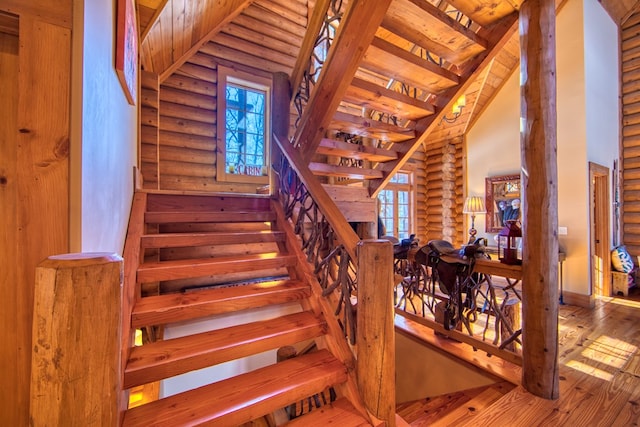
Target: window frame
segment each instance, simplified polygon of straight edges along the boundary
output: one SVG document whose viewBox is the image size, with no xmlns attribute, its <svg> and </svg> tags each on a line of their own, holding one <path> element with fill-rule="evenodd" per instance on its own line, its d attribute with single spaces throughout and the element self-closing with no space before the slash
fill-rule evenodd
<svg viewBox="0 0 640 427">
<path fill-rule="evenodd" d="M 216 139 L 216 181 L 222 181 L 261 184 L 269 184 L 268 172 L 266 175 L 254 176 L 235 173 L 229 173 L 226 168 L 226 90 L 228 83 L 246 88 L 265 92 L 264 121 L 264 165 L 267 171 L 270 169 L 271 119 L 272 79 L 255 75 L 219 65 L 218 69 L 217 92 Z"/>
<path fill-rule="evenodd" d="M 393 236 L 399 239 L 408 238 L 411 234 L 415 234 L 416 224 L 416 197 L 415 172 L 412 170 L 400 170 L 397 174 L 405 174 L 408 178 L 407 183 L 400 183 L 389 181 L 385 187 L 380 191 L 393 191 L 394 195 L 393 200 L 393 219 L 394 229 L 392 230 L 385 229 L 385 234 Z M 402 191 L 406 192 L 408 196 L 408 230 L 406 236 L 400 236 L 398 231 L 399 227 L 399 200 L 398 193 Z M 382 203 L 380 200 L 380 211 L 382 208 Z"/>
</svg>

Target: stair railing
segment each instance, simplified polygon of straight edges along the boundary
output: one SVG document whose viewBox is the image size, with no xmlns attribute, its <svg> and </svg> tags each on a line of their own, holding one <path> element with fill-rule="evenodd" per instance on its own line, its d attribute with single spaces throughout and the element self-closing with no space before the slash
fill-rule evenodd
<svg viewBox="0 0 640 427">
<path fill-rule="evenodd" d="M 369 412 L 391 427 L 395 426 L 395 348 L 393 294 L 393 265 L 392 246 L 390 242 L 379 240 L 360 240 L 341 212 L 291 144 L 274 135 L 274 157 L 280 161 L 273 167 L 278 178 L 276 185 L 278 198 L 282 205 L 285 219 L 291 222 L 305 254 L 322 289 L 322 296 L 334 305 L 336 315 L 351 345 L 356 345 L 356 368 L 359 392 Z"/>
<path fill-rule="evenodd" d="M 316 276 L 323 290 L 323 296 L 327 297 L 337 290 L 340 294 L 334 314 L 341 317 L 342 326 L 351 343 L 355 345 L 356 339 L 355 304 L 354 299 L 357 293 L 357 274 L 356 269 L 357 261 L 356 246 L 360 240 L 347 221 L 342 213 L 303 161 L 297 150 L 288 141 L 284 142 L 274 133 L 274 145 L 282 155 L 273 157 L 279 158 L 279 163 L 274 165 L 277 178 L 278 197 L 283 206 L 286 220 L 292 221 L 295 233 L 301 238 L 302 249 L 307 257 L 307 261 L 313 265 Z"/>
</svg>

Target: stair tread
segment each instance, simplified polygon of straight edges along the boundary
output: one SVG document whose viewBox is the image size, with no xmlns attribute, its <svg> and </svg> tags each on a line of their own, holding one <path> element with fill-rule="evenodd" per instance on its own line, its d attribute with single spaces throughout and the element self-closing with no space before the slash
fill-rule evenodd
<svg viewBox="0 0 640 427">
<path fill-rule="evenodd" d="M 346 381 L 347 377 L 346 367 L 326 350 L 322 350 L 297 357 L 231 378 L 158 400 L 126 411 L 122 426 L 177 425 L 195 425 L 214 421 L 216 426 L 236 426 L 283 407 L 299 399 L 318 393 L 327 387 Z"/>
<path fill-rule="evenodd" d="M 345 157 L 357 160 L 366 160 L 374 162 L 384 162 L 399 159 L 398 151 L 361 145 L 342 141 L 338 141 L 327 138 L 323 138 L 317 148 L 316 153 L 330 156 Z"/>
<path fill-rule="evenodd" d="M 329 129 L 335 130 L 350 134 L 377 139 L 387 142 L 400 142 L 413 139 L 416 135 L 415 130 L 411 127 L 403 127 L 369 118 L 351 114 L 341 111 L 337 111 L 333 116 L 331 123 L 329 125 Z"/>
<path fill-rule="evenodd" d="M 159 341 L 132 348 L 125 372 L 124 388 L 129 388 L 236 359 L 315 338 L 326 332 L 326 322 L 309 311 L 304 311 L 275 318 L 248 323 L 163 341 Z"/>
<path fill-rule="evenodd" d="M 199 211 L 186 212 L 172 211 L 145 212 L 145 223 L 160 224 L 170 223 L 201 222 L 266 222 L 275 220 L 275 214 L 270 211 L 227 211 L 221 212 Z"/>
<path fill-rule="evenodd" d="M 284 233 L 279 231 L 263 230 L 265 231 L 241 232 L 205 232 L 183 233 L 171 233 L 149 234 L 143 235 L 141 239 L 141 246 L 144 248 L 163 248 L 193 246 L 235 244 L 266 242 L 275 242 L 284 240 Z"/>
<path fill-rule="evenodd" d="M 225 274 L 246 271 L 250 268 L 254 270 L 277 268 L 291 266 L 297 261 L 295 255 L 284 254 L 277 252 L 208 258 L 186 259 L 162 261 L 148 262 L 140 264 L 137 273 L 137 279 L 139 283 L 148 283 L 157 281 L 199 277 L 217 274 Z"/>
<path fill-rule="evenodd" d="M 435 109 L 431 104 L 399 92 L 387 88 L 360 78 L 355 77 L 346 92 L 344 99 L 349 103 L 373 110 L 385 112 L 393 116 L 400 117 L 410 120 L 416 120 L 433 114 Z"/>
<path fill-rule="evenodd" d="M 219 287 L 188 292 L 146 297 L 136 302 L 132 314 L 132 327 L 138 327 L 162 324 L 246 309 L 299 300 L 310 295 L 310 289 L 309 285 L 297 280 L 277 280 L 266 282 L 228 287 Z"/>
<path fill-rule="evenodd" d="M 370 426 L 371 424 L 367 419 L 362 416 L 346 398 L 341 398 L 329 404 L 314 410 L 285 424 L 288 427 L 324 427 L 328 425 L 335 425 L 355 427 L 360 426 Z"/>
<path fill-rule="evenodd" d="M 344 166 L 338 165 L 332 165 L 321 163 L 311 162 L 309 165 L 309 169 L 316 175 L 340 177 L 346 178 L 363 180 L 364 179 L 381 179 L 383 175 L 382 171 L 374 169 Z"/>
</svg>

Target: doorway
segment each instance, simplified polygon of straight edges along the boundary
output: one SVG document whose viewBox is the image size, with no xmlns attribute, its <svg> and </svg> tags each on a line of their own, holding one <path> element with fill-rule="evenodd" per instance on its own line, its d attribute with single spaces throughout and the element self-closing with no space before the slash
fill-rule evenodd
<svg viewBox="0 0 640 427">
<path fill-rule="evenodd" d="M 611 296 L 610 229 L 610 217 L 609 168 L 589 161 L 590 227 L 590 249 L 591 259 L 590 263 L 591 279 L 591 294 L 599 296 Z"/>
</svg>

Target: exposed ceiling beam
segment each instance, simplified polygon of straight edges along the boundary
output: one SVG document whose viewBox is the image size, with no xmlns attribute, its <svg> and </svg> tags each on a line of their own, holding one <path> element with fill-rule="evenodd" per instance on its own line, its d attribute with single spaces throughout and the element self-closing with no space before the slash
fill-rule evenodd
<svg viewBox="0 0 640 427">
<path fill-rule="evenodd" d="M 160 76 L 161 83 L 176 70 L 180 67 L 199 50 L 202 46 L 210 41 L 224 26 L 230 22 L 251 4 L 253 0 L 213 0 L 208 6 L 211 10 L 215 11 L 213 16 L 208 20 L 209 28 L 205 29 L 206 33 L 197 41 L 178 59 L 165 70 L 157 70 Z"/>
<path fill-rule="evenodd" d="M 434 103 L 437 109 L 437 113 L 420 120 L 416 124 L 417 137 L 412 141 L 408 141 L 397 145 L 401 155 L 398 160 L 377 165 L 385 172 L 383 179 L 371 180 L 370 191 L 372 197 L 376 197 L 380 191 L 400 169 L 423 143 L 434 128 L 460 95 L 464 94 L 467 88 L 472 84 L 491 62 L 505 44 L 517 30 L 518 12 L 514 12 L 503 18 L 492 26 L 483 28 L 480 33 L 489 33 L 483 36 L 489 41 L 489 48 L 467 64 L 462 71 L 459 85 L 444 91 L 435 98 Z"/>
<path fill-rule="evenodd" d="M 338 32 L 323 66 L 322 72 L 303 114 L 302 119 L 294 137 L 295 143 L 300 145 L 302 154 L 308 162 L 318 146 L 354 76 L 364 55 L 372 40 L 392 0 L 352 0 L 348 5 L 339 27 Z"/>
</svg>

